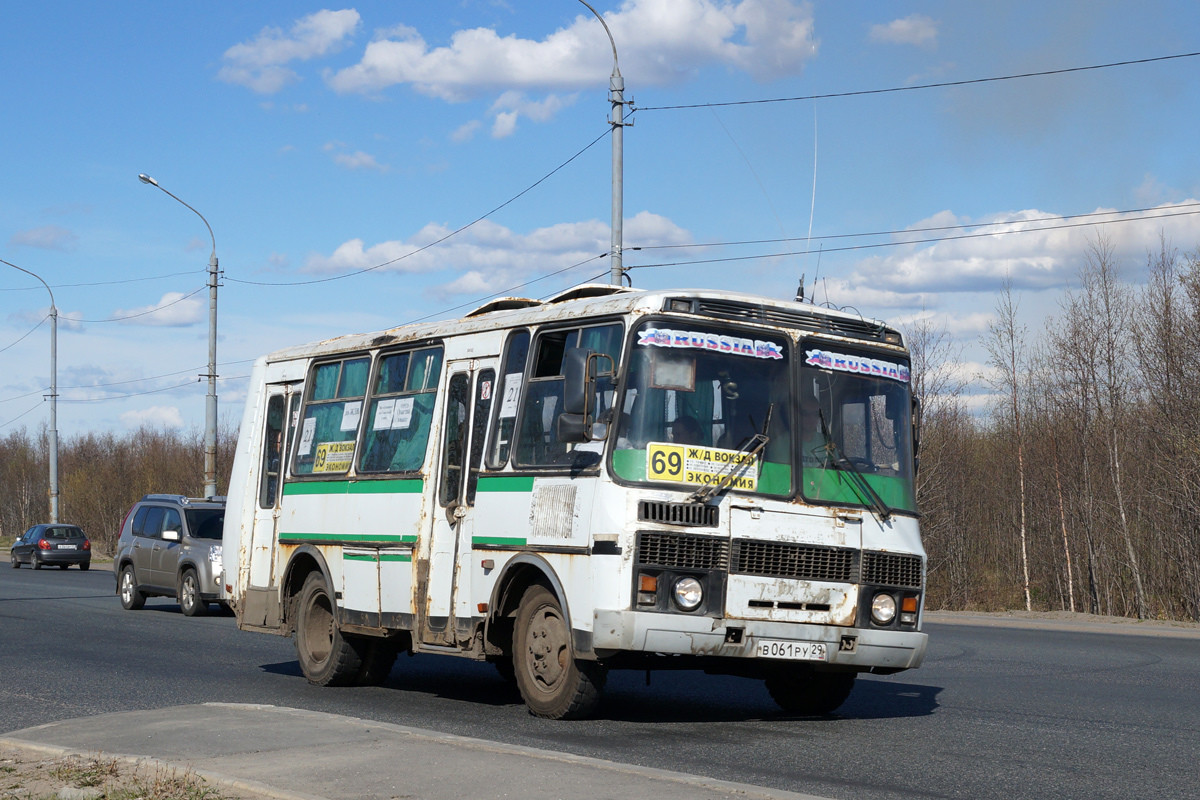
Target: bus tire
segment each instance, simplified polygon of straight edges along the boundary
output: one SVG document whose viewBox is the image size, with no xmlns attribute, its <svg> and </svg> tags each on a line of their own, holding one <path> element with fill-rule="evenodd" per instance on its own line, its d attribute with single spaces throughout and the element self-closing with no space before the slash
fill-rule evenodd
<svg viewBox="0 0 1200 800">
<path fill-rule="evenodd" d="M 385 683 L 399 654 L 395 642 L 371 637 L 357 637 L 351 642 L 358 654 L 361 664 L 354 682 L 362 686 L 375 686 Z"/>
<path fill-rule="evenodd" d="M 588 716 L 598 704 L 606 676 L 604 668 L 596 662 L 575 659 L 572 646 L 570 626 L 555 595 L 544 586 L 535 585 L 527 589 L 520 604 L 514 629 L 513 651 L 516 682 L 529 711 L 536 716 L 553 719 L 576 719 Z"/>
<path fill-rule="evenodd" d="M 362 663 L 358 651 L 342 634 L 337 623 L 333 599 L 322 575 L 314 571 L 306 579 L 298 596 L 295 632 L 295 644 L 302 672 L 310 683 L 321 686 L 348 685 L 357 682 Z"/>
<path fill-rule="evenodd" d="M 853 688 L 856 674 L 851 672 L 816 672 L 802 668 L 780 668 L 769 673 L 764 681 L 771 696 L 784 711 L 799 716 L 821 716 L 831 714 L 845 702 Z"/>
</svg>

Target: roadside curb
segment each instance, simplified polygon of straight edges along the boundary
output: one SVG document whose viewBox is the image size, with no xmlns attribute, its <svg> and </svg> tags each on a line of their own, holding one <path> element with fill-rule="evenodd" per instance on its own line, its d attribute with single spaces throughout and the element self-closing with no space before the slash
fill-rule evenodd
<svg viewBox="0 0 1200 800">
<path fill-rule="evenodd" d="M 133 767 L 145 766 L 170 770 L 187 770 L 215 786 L 228 789 L 235 792 L 249 792 L 278 800 L 333 800 L 322 796 L 289 792 L 255 781 L 210 770 L 198 769 L 189 764 L 152 757 L 110 753 L 101 750 L 73 748 L 27 741 L 0 736 L 0 746 L 41 758 L 66 758 L 75 757 L 84 758 L 101 757 L 118 761 Z M 25 730 L 35 731 L 36 727 Z"/>
<path fill-rule="evenodd" d="M 1107 617 L 1065 612 L 1025 612 L 1011 611 L 990 613 L 986 612 L 926 611 L 923 618 L 924 622 L 938 624 L 1037 629 L 1065 632 L 1075 631 L 1093 633 L 1179 638 L 1200 638 L 1200 624 L 1177 621 L 1139 620 L 1117 617 Z"/>
<path fill-rule="evenodd" d="M 50 723 L 4 734 L 0 744 L 30 752 L 87 758 L 98 754 L 130 763 L 188 770 L 216 786 L 278 800 L 337 800 L 405 797 L 422 800 L 459 800 L 463 797 L 556 800 L 571 796 L 653 797 L 665 800 L 824 800 L 818 796 L 519 745 L 515 745 L 329 713 L 271 705 L 213 702 L 141 711 L 118 712 Z"/>
</svg>

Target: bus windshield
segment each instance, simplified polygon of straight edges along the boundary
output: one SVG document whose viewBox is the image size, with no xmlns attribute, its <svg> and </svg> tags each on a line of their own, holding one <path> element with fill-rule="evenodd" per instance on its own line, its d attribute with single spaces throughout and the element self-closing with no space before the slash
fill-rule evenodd
<svg viewBox="0 0 1200 800">
<path fill-rule="evenodd" d="M 844 348 L 826 350 L 811 346 L 805 348 L 800 372 L 801 466 L 800 494 L 811 503 L 869 506 L 885 514 L 895 511 L 916 513 L 912 468 L 911 400 L 908 363 L 894 358 L 875 357 Z"/>
<path fill-rule="evenodd" d="M 691 490 L 722 483 L 733 490 L 785 496 L 792 492 L 790 344 L 786 337 L 692 322 L 676 329 L 673 323 L 650 321 L 634 331 L 624 395 L 615 407 L 620 410 L 613 456 L 614 473 L 623 480 L 660 482 Z M 759 450 L 747 445 L 755 435 L 765 435 L 768 443 Z"/>
</svg>

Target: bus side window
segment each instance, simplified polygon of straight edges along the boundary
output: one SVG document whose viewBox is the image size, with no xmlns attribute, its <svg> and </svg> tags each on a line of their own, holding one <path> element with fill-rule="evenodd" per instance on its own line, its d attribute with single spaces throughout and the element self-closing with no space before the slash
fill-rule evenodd
<svg viewBox="0 0 1200 800">
<path fill-rule="evenodd" d="M 391 353 L 381 357 L 372 392 L 358 468 L 362 472 L 406 472 L 419 470 L 423 465 L 427 448 L 438 377 L 441 371 L 442 350 L 439 346 L 412 352 Z"/>
<path fill-rule="evenodd" d="M 308 474 L 319 473 L 344 474 L 349 470 L 363 408 L 363 402 L 366 392 L 370 362 L 370 356 L 362 356 L 316 365 L 308 382 L 310 394 L 300 424 L 300 441 L 295 450 L 294 474 Z"/>
<path fill-rule="evenodd" d="M 512 447 L 516 420 L 529 348 L 530 334 L 525 330 L 518 330 L 510 336 L 506 346 L 502 373 L 499 379 L 499 400 L 496 404 L 496 418 L 492 427 L 491 440 L 488 451 L 487 466 L 492 469 L 501 469 L 507 463 Z"/>
<path fill-rule="evenodd" d="M 265 509 L 275 507 L 282 460 L 284 425 L 284 395 L 275 394 L 269 398 L 267 410 L 262 451 L 263 459 L 261 470 L 262 479 L 259 494 L 259 506 Z"/>
<path fill-rule="evenodd" d="M 620 323 L 579 328 L 554 330 L 539 334 L 530 377 L 520 404 L 521 408 L 518 440 L 513 462 L 517 465 L 539 466 L 566 465 L 573 459 L 567 444 L 557 440 L 556 421 L 563 408 L 563 357 L 568 348 L 580 347 L 608 355 L 618 363 L 622 329 Z"/>
</svg>

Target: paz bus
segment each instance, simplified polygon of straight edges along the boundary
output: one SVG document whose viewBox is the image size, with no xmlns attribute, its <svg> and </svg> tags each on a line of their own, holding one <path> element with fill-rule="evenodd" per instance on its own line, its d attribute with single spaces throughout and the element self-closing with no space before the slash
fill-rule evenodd
<svg viewBox="0 0 1200 800">
<path fill-rule="evenodd" d="M 763 680 L 773 699 L 789 714 L 828 715 L 846 700 L 859 673 L 888 674 L 919 666 L 927 649 L 922 624 L 925 564 L 914 491 L 916 437 L 908 355 L 899 332 L 877 321 L 813 305 L 715 290 L 653 291 L 585 284 L 545 300 L 502 297 L 454 321 L 415 324 L 279 350 L 255 361 L 233 464 L 224 535 L 227 590 L 240 629 L 293 637 L 303 675 L 315 685 L 377 684 L 388 678 L 398 654 L 445 653 L 491 663 L 516 686 L 533 715 L 576 719 L 594 713 L 609 669 L 691 669 Z"/>
</svg>

